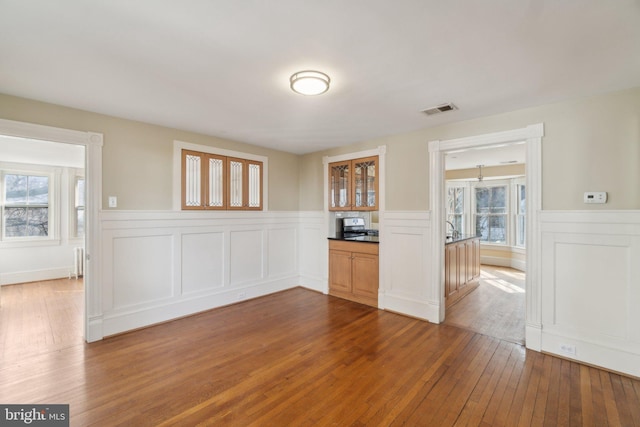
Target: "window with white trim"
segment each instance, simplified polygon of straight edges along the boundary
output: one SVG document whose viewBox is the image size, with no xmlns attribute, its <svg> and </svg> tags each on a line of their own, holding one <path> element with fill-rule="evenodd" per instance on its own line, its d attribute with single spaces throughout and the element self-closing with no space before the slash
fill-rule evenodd
<svg viewBox="0 0 640 427">
<path fill-rule="evenodd" d="M 508 240 L 508 185 L 488 184 L 481 186 L 476 186 L 474 190 L 475 208 L 475 235 L 480 237 L 481 242 L 500 244 L 507 244 Z"/>
<path fill-rule="evenodd" d="M 53 238 L 50 226 L 53 215 L 53 204 L 54 174 L 39 170 L 1 169 L 0 173 L 2 194 L 0 214 L 2 221 L 2 226 L 0 234 L 0 240 L 4 241 L 27 240 L 40 240 Z"/>
</svg>

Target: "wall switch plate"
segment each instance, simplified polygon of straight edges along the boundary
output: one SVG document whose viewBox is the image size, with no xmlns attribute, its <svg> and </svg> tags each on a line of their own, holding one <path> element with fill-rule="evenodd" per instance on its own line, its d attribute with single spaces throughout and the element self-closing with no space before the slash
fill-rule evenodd
<svg viewBox="0 0 640 427">
<path fill-rule="evenodd" d="M 584 203 L 593 204 L 602 204 L 607 202 L 607 192 L 585 192 L 584 195 Z"/>
<path fill-rule="evenodd" d="M 117 197 L 115 196 L 109 196 L 108 200 L 108 204 L 109 208 L 113 208 L 117 207 Z"/>
</svg>

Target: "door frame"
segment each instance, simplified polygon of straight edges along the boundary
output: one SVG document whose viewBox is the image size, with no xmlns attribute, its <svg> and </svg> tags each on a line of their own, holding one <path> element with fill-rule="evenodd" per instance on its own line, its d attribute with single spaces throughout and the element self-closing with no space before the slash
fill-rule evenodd
<svg viewBox="0 0 640 427">
<path fill-rule="evenodd" d="M 527 236 L 526 241 L 526 279 L 525 283 L 526 313 L 525 339 L 526 347 L 540 352 L 542 326 L 541 321 L 540 242 L 539 213 L 542 209 L 541 200 L 541 172 L 542 168 L 541 147 L 544 130 L 543 122 L 522 128 L 499 132 L 454 139 L 429 141 L 430 197 L 432 234 L 432 261 L 431 282 L 434 286 L 434 298 L 439 304 L 439 323 L 445 320 L 444 281 L 445 217 L 446 198 L 445 183 L 445 154 L 456 150 L 477 148 L 526 141 L 526 162 L 525 167 L 527 196 L 526 217 Z"/>
<path fill-rule="evenodd" d="M 88 343 L 102 339 L 102 315 L 99 279 L 101 269 L 99 213 L 101 209 L 102 197 L 102 157 L 103 135 L 100 133 L 72 130 L 16 121 L 0 119 L 0 134 L 2 135 L 78 145 L 85 146 L 85 181 L 86 185 L 85 228 L 85 259 L 84 284 L 85 289 L 84 338 Z"/>
</svg>

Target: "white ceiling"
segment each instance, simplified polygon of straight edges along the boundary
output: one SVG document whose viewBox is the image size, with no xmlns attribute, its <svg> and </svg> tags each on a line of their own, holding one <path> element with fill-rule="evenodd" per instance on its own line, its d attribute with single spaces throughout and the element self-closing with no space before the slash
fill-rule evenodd
<svg viewBox="0 0 640 427">
<path fill-rule="evenodd" d="M 506 144 L 483 147 L 448 153 L 445 158 L 445 166 L 446 170 L 453 170 L 477 168 L 479 164 L 484 167 L 499 166 L 514 164 L 526 164 L 526 142 L 520 143 Z"/>
<path fill-rule="evenodd" d="M 484 1 L 462 0 L 334 0 L 314 1 L 288 0 L 176 0 L 0 0 L 0 92 L 7 94 L 213 135 L 296 153 L 305 153 L 451 122 L 600 93 L 640 86 L 640 0 L 490 0 Z M 319 97 L 302 97 L 289 90 L 289 75 L 304 69 L 316 69 L 331 75 L 331 89 Z M 447 102 L 453 102 L 460 110 L 428 117 L 420 111 Z"/>
<path fill-rule="evenodd" d="M 72 167 L 82 169 L 85 167 L 85 147 L 81 145 L 77 145 L 13 137 L 0 135 L 0 160 L 6 162 L 36 164 L 41 165 Z"/>
</svg>

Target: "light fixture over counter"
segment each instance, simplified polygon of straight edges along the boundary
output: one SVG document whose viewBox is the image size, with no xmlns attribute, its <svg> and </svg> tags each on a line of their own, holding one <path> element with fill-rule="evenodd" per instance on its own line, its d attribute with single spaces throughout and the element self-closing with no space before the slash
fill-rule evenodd
<svg viewBox="0 0 640 427">
<path fill-rule="evenodd" d="M 329 88 L 330 79 L 328 75 L 318 71 L 307 70 L 305 71 L 300 71 L 294 74 L 290 78 L 290 87 L 295 92 L 304 95 L 319 95 L 327 91 Z"/>
</svg>

